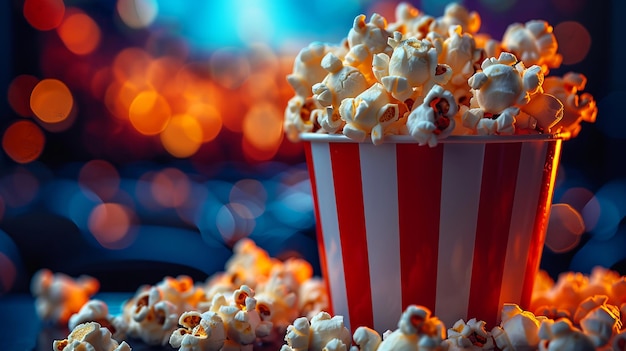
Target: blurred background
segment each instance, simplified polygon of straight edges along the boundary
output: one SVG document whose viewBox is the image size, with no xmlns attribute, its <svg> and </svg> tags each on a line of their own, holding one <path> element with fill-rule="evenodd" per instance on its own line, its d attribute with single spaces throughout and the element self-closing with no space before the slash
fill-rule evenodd
<svg viewBox="0 0 626 351">
<path fill-rule="evenodd" d="M 283 110 L 293 93 L 285 79 L 299 50 L 313 41 L 339 43 L 347 34 L 356 15 L 378 13 L 393 22 L 398 1 L 366 0 L 296 2 L 284 0 L 192 1 L 160 0 L 13 0 L 0 2 L 0 137 L 0 292 L 27 292 L 31 275 L 41 267 L 73 275 L 88 274 L 100 279 L 102 291 L 133 291 L 142 284 L 154 284 L 167 275 L 187 274 L 199 281 L 222 269 L 237 239 L 249 237 L 275 257 L 300 256 L 311 262 L 319 276 L 312 198 L 302 147 L 284 139 L 282 128 Z M 626 13 L 626 3 L 620 0 L 468 0 L 461 3 L 482 16 L 481 32 L 500 40 L 508 24 L 543 18 L 552 25 L 565 61 L 549 74 L 559 76 L 570 71 L 583 72 L 589 80 L 585 90 L 593 95 L 600 106 L 596 124 L 584 124 L 580 136 L 565 143 L 554 201 L 577 211 L 553 211 L 560 218 L 553 223 L 541 266 L 554 277 L 565 270 L 589 273 L 594 265 L 602 265 L 626 274 L 626 229 L 622 221 L 626 213 L 626 118 L 621 110 L 626 99 L 622 15 Z M 411 3 L 429 15 L 440 17 L 448 0 L 420 0 Z M 574 228 L 582 219 L 586 229 L 581 233 Z"/>
</svg>

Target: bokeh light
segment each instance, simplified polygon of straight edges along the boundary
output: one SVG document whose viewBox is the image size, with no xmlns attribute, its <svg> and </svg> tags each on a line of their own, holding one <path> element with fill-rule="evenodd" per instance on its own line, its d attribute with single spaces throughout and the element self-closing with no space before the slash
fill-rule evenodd
<svg viewBox="0 0 626 351">
<path fill-rule="evenodd" d="M 187 113 L 195 117 L 199 124 L 202 132 L 202 142 L 208 142 L 214 140 L 219 134 L 222 128 L 222 119 L 220 111 L 212 105 L 207 103 L 197 102 L 189 105 Z"/>
<path fill-rule="evenodd" d="M 152 196 L 156 202 L 158 204 L 166 208 L 175 208 L 184 204 L 190 198 L 190 181 L 187 174 L 176 168 L 165 168 L 154 175 L 150 186 Z"/>
<path fill-rule="evenodd" d="M 37 159 L 41 154 L 43 150 L 45 142 L 45 135 L 37 125 L 30 121 L 23 120 L 21 121 L 13 122 L 4 132 L 2 140 L 2 147 L 6 154 L 17 163 L 28 163 Z"/>
<path fill-rule="evenodd" d="M 126 247 L 132 243 L 133 238 L 131 228 L 133 217 L 133 211 L 127 207 L 116 203 L 103 203 L 96 206 L 90 214 L 88 223 L 89 229 L 95 238 L 103 247 L 111 249 L 120 249 Z"/>
<path fill-rule="evenodd" d="M 9 292 L 13 286 L 17 277 L 17 269 L 14 263 L 7 255 L 0 251 L 0 296 L 5 293 Z"/>
<path fill-rule="evenodd" d="M 142 134 L 147 135 L 156 135 L 162 132 L 166 127 L 171 117 L 171 109 L 166 99 L 156 91 L 149 90 L 139 93 L 134 99 L 129 108 L 129 115 L 130 121 L 134 128 Z"/>
<path fill-rule="evenodd" d="M 53 29 L 59 26 L 63 19 L 65 12 L 65 5 L 63 0 L 24 0 L 23 12 L 24 16 L 31 26 L 39 30 L 44 31 Z"/>
<path fill-rule="evenodd" d="M 585 226 L 582 217 L 574 208 L 567 204 L 553 204 L 551 207 L 551 212 L 549 220 L 545 244 L 549 249 L 556 253 L 566 252 L 572 249 L 578 245 L 580 241 L 580 236 L 585 232 Z"/>
<path fill-rule="evenodd" d="M 231 203 L 236 203 L 244 205 L 250 212 L 253 217 L 260 217 L 264 212 L 268 195 L 263 183 L 255 179 L 244 179 L 236 182 L 232 187 L 229 198 Z"/>
<path fill-rule="evenodd" d="M 487 7 L 495 12 L 504 12 L 511 9 L 510 8 L 519 0 L 480 0 L 481 3 L 486 7 Z"/>
<path fill-rule="evenodd" d="M 248 207 L 240 203 L 230 203 L 221 207 L 218 211 L 215 219 L 216 221 L 217 228 L 223 240 L 226 244 L 231 245 L 243 238 L 248 237 L 254 229 L 256 224 L 255 218 Z"/>
<path fill-rule="evenodd" d="M 61 39 L 68 50 L 77 55 L 85 55 L 94 51 L 99 45 L 101 37 L 101 32 L 97 23 L 88 15 L 79 10 L 71 8 L 67 11 L 71 13 L 65 17 L 62 24 L 57 29 L 58 34 Z"/>
<path fill-rule="evenodd" d="M 202 127 L 196 118 L 188 114 L 181 114 L 173 116 L 160 135 L 161 142 L 166 150 L 172 155 L 179 158 L 186 158 L 196 153 L 200 147 L 203 140 Z"/>
<path fill-rule="evenodd" d="M 104 201 L 110 201 L 116 194 L 118 192 L 121 180 L 117 169 L 109 161 L 98 159 L 87 161 L 81 168 L 78 177 L 78 181 L 82 188 L 87 189 L 95 194 Z"/>
<path fill-rule="evenodd" d="M 14 111 L 19 115 L 23 117 L 28 117 L 32 116 L 32 111 L 30 105 L 30 99 L 31 93 L 35 87 L 39 83 L 39 79 L 31 75 L 23 74 L 15 77 L 11 82 L 8 88 L 7 96 L 9 104 Z"/>
<path fill-rule="evenodd" d="M 35 86 L 30 97 L 30 106 L 36 117 L 44 122 L 51 123 L 57 123 L 66 119 L 72 110 L 74 102 L 73 97 L 68 87 L 62 82 L 56 79 L 44 79 Z"/>
<path fill-rule="evenodd" d="M 234 89 L 238 87 L 243 83 L 250 73 L 250 64 L 246 57 L 238 50 L 231 48 L 223 48 L 215 51 L 210 58 L 210 71 L 213 78 L 218 84 L 227 89 Z"/>
<path fill-rule="evenodd" d="M 566 21 L 560 23 L 554 27 L 554 34 L 558 43 L 558 51 L 563 57 L 563 64 L 568 65 L 579 63 L 581 61 L 587 56 L 591 47 L 591 36 L 586 28 L 581 23 L 573 21 Z"/>
<path fill-rule="evenodd" d="M 118 14 L 122 20 L 128 27 L 137 29 L 147 27 L 152 23 L 157 16 L 159 11 L 157 0 L 118 0 L 116 8 Z"/>
</svg>

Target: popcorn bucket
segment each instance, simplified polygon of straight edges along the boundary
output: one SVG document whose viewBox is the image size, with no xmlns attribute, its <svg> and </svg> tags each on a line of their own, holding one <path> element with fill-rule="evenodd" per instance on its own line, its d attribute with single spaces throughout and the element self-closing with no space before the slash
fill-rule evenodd
<svg viewBox="0 0 626 351">
<path fill-rule="evenodd" d="M 331 302 L 331 313 L 343 316 L 347 327 L 353 331 L 360 326 L 369 326 L 380 332 L 394 330 L 403 311 L 410 303 L 428 307 L 449 328 L 459 319 L 475 318 L 486 321 L 489 329 L 499 323 L 502 303 L 517 303 L 523 308 L 529 305 L 535 276 L 539 268 L 562 141 L 550 135 L 507 136 L 453 136 L 441 141 L 436 147 L 420 146 L 409 136 L 388 136 L 382 145 L 375 146 L 368 142 L 356 143 L 344 136 L 307 133 L 300 136 L 304 142 L 315 208 L 320 259 Z"/>
</svg>

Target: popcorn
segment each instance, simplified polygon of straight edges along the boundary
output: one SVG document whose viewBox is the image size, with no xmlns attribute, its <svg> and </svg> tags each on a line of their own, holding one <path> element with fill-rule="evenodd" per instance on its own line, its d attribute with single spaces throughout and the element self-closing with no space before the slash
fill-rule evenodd
<svg viewBox="0 0 626 351">
<path fill-rule="evenodd" d="M 96 322 L 87 322 L 89 323 L 80 324 L 73 328 L 67 339 L 53 341 L 53 349 L 56 351 L 90 350 L 97 351 L 130 351 L 131 349 L 129 345 L 124 341 L 118 344 L 116 340 L 112 339 L 110 331 Z"/>
<path fill-rule="evenodd" d="M 195 311 L 189 311 L 181 314 L 178 323 L 183 327 L 174 331 L 170 336 L 169 343 L 172 347 L 182 350 L 211 351 L 217 351 L 221 349 L 226 339 L 223 321 L 215 312 L 210 311 L 202 313 Z"/>
<path fill-rule="evenodd" d="M 457 321 L 451 329 L 448 329 L 448 338 L 444 342 L 446 345 L 448 351 L 461 350 L 492 350 L 494 347 L 494 342 L 490 333 L 485 330 L 485 321 L 477 321 L 474 317 L 466 323 L 462 320 Z"/>
<path fill-rule="evenodd" d="M 457 106 L 454 96 L 448 91 L 443 89 L 443 87 L 436 85 L 428 93 L 423 103 L 416 107 L 409 115 L 406 124 L 410 134 L 417 140 L 420 145 L 436 146 L 438 139 L 447 137 L 455 127 L 455 123 L 454 116 L 457 111 Z"/>
<path fill-rule="evenodd" d="M 326 309 L 329 305 L 328 295 L 326 290 L 326 286 L 323 280 L 317 276 L 302 283 L 299 288 L 298 308 L 301 314 L 309 319 Z"/>
<path fill-rule="evenodd" d="M 41 269 L 34 274 L 31 280 L 30 290 L 35 299 L 35 306 L 37 315 L 44 321 L 60 324 L 66 324 L 74 313 L 78 312 L 81 308 L 99 289 L 100 284 L 98 280 L 89 276 L 83 275 L 75 279 L 63 273 L 54 273 L 47 269 Z"/>
<path fill-rule="evenodd" d="M 539 66 L 534 65 L 527 69 L 513 54 L 503 52 L 498 59 L 491 58 L 484 61 L 481 66 L 482 71 L 473 75 L 468 81 L 473 93 L 472 106 L 477 104 L 478 108 L 470 108 L 462 117 L 463 125 L 481 135 L 500 134 L 513 134 L 515 130 L 516 115 L 520 114 L 520 109 L 531 101 L 531 95 L 540 92 L 544 77 Z M 527 116 L 526 128 L 532 129 L 549 130 L 562 116 L 562 106 L 556 99 L 552 99 L 558 105 L 548 110 L 553 114 Z"/>
<path fill-rule="evenodd" d="M 344 325 L 342 316 L 336 316 L 332 317 L 326 312 L 320 312 L 309 321 L 306 317 L 301 317 L 296 319 L 293 324 L 288 326 L 285 338 L 287 344 L 282 346 L 281 351 L 320 350 L 345 350 L 351 343 L 351 338 L 350 333 Z"/>
<path fill-rule="evenodd" d="M 325 44 L 317 42 L 314 42 L 300 51 L 294 61 L 293 72 L 287 76 L 287 80 L 298 96 L 303 98 L 310 97 L 312 87 L 315 83 L 319 82 L 329 73 L 321 66 L 321 62 L 324 56 L 331 51 L 331 47 Z"/>
<path fill-rule="evenodd" d="M 386 90 L 396 99 L 403 102 L 409 99 L 415 100 L 429 90 L 435 84 L 446 84 L 452 75 L 450 67 L 444 64 L 438 64 L 437 59 L 439 53 L 432 43 L 425 39 L 420 40 L 413 37 L 404 39 L 402 33 L 394 31 L 393 38 L 389 38 L 389 45 L 394 49 L 390 57 L 385 54 L 376 54 L 373 64 L 377 80 L 382 83 Z"/>
<path fill-rule="evenodd" d="M 457 3 L 450 3 L 445 7 L 443 16 L 436 19 L 430 24 L 430 30 L 440 35 L 445 36 L 448 32 L 450 28 L 457 25 L 461 27 L 463 31 L 472 34 L 476 33 L 480 29 L 481 23 L 480 15 L 474 11 L 470 12 L 463 6 Z"/>
<path fill-rule="evenodd" d="M 439 319 L 431 315 L 431 311 L 422 306 L 410 305 L 404 311 L 398 323 L 398 329 L 383 336 L 383 339 L 377 351 L 404 350 L 425 350 L 438 349 L 445 337 L 445 327 Z"/>
<path fill-rule="evenodd" d="M 502 46 L 504 51 L 511 52 L 521 59 L 527 65 L 537 65 L 541 67 L 544 73 L 547 73 L 549 68 L 555 68 L 559 67 L 562 61 L 562 56 L 557 53 L 558 44 L 553 33 L 553 28 L 547 22 L 539 20 L 531 20 L 524 24 L 516 23 L 509 25 L 504 34 L 502 41 Z"/>
<path fill-rule="evenodd" d="M 435 147 L 438 141 L 450 135 L 501 135 L 550 133 L 564 139 L 576 136 L 582 121 L 594 122 L 597 112 L 592 95 L 576 93 L 584 87 L 585 77 L 574 73 L 566 75 L 563 83 L 556 77 L 543 90 L 544 78 L 550 69 L 559 67 L 562 61 L 552 27 L 542 19 L 508 25 L 501 42 L 479 32 L 481 21 L 480 15 L 457 3 L 446 5 L 444 16 L 434 18 L 403 1 L 396 7 L 396 21 L 390 23 L 382 16 L 374 13 L 367 23 L 365 15 L 358 15 L 342 44 L 336 46 L 314 43 L 300 52 L 294 61 L 294 72 L 287 77 L 296 94 L 285 110 L 285 131 L 290 141 L 298 141 L 301 133 L 342 133 L 359 143 L 368 138 L 377 145 L 383 142 L 385 135 L 409 134 L 418 139 L 418 143 Z M 439 85 L 454 98 L 449 118 L 458 121 L 445 133 L 433 137 L 430 129 L 408 128 L 408 115 L 424 102 L 431 90 L 440 90 Z M 295 77 L 311 77 L 315 71 L 315 80 L 301 79 L 309 83 L 295 84 Z M 306 100 L 309 95 L 305 88 L 311 86 L 313 101 Z M 320 67 L 327 72 L 324 77 Z"/>
<path fill-rule="evenodd" d="M 122 316 L 123 320 L 128 326 L 127 333 L 129 337 L 139 339 L 149 345 L 166 345 L 172 332 L 176 328 L 179 317 L 178 307 L 169 301 L 163 299 L 161 291 L 155 287 L 150 287 L 146 290 L 140 291 L 135 297 L 125 303 Z"/>
<path fill-rule="evenodd" d="M 554 127 L 561 137 L 568 139 L 577 136 L 581 129 L 580 123 L 583 121 L 591 123 L 595 122 L 598 110 L 596 102 L 591 94 L 578 92 L 584 90 L 587 80 L 585 76 L 579 73 L 570 72 L 561 77 L 546 77 L 543 86 L 546 93 L 554 96 L 562 102 L 564 106 L 563 117 Z"/>
<path fill-rule="evenodd" d="M 355 98 L 347 98 L 342 101 L 339 110 L 340 117 L 346 123 L 343 129 L 343 134 L 356 141 L 364 141 L 368 134 L 371 135 L 372 142 L 376 145 L 381 143 L 383 137 L 386 133 L 389 126 L 398 120 L 399 116 L 399 107 L 397 103 L 393 103 L 392 98 L 380 83 L 376 83 Z"/>
<path fill-rule="evenodd" d="M 530 312 L 524 311 L 516 305 L 505 303 L 502 309 L 502 321 L 500 325 L 493 328 L 491 332 L 493 336 L 496 346 L 503 351 L 514 350 L 527 350 L 536 349 L 539 343 L 538 331 L 539 331 L 541 321 L 546 317 L 537 317 Z"/>
<path fill-rule="evenodd" d="M 548 319 L 542 321 L 538 334 L 540 338 L 539 349 L 541 351 L 563 350 L 564 351 L 584 351 L 595 350 L 594 346 L 589 338 L 577 328 L 573 327 L 570 321 L 566 319 L 561 319 L 556 321 Z"/>
<path fill-rule="evenodd" d="M 74 329 L 80 324 L 91 322 L 96 322 L 110 331 L 114 339 L 119 341 L 125 339 L 127 326 L 122 318 L 118 318 L 109 314 L 108 305 L 103 301 L 96 299 L 92 299 L 83 305 L 81 309 L 77 313 L 72 315 L 69 320 L 68 326 L 70 330 Z"/>
<path fill-rule="evenodd" d="M 622 326 L 620 318 L 620 312 L 617 306 L 607 304 L 608 299 L 606 296 L 596 295 L 584 300 L 579 306 L 574 316 L 574 322 L 580 325 L 582 329 L 589 337 L 595 347 L 601 347 L 607 344 L 613 336 L 619 332 Z"/>
<path fill-rule="evenodd" d="M 353 340 L 356 345 L 355 347 L 351 348 L 351 351 L 376 351 L 380 345 L 382 339 L 380 335 L 374 330 L 370 328 L 361 326 L 356 329 L 353 335 Z"/>
</svg>

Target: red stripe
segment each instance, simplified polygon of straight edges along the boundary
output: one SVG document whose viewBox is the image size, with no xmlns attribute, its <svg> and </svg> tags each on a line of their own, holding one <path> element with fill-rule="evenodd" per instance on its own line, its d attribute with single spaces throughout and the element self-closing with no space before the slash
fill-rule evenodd
<svg viewBox="0 0 626 351">
<path fill-rule="evenodd" d="M 511 219 L 522 143 L 498 143 L 496 144 L 486 144 L 484 158 L 474 251 L 470 292 L 467 316 L 483 320 L 492 326 L 496 325 L 499 308 L 498 304 L 506 254 L 506 250 Z"/>
<path fill-rule="evenodd" d="M 428 307 L 431 311 L 435 310 L 439 233 L 439 224 L 443 155 L 443 144 L 433 148 L 411 144 L 396 144 L 399 219 L 401 276 L 402 286 L 402 305 L 403 311 L 409 304 L 418 304 Z"/>
<path fill-rule="evenodd" d="M 349 317 L 351 327 L 362 326 L 373 326 L 373 318 L 366 233 L 362 192 L 362 185 L 359 154 L 359 143 L 330 143 L 331 162 L 335 188 L 335 193 L 342 254 L 347 294 Z M 329 269 L 336 269 L 334 266 Z"/>
<path fill-rule="evenodd" d="M 320 266 L 326 287 L 327 293 L 329 297 L 328 300 L 329 304 L 328 308 L 328 312 L 334 315 L 331 296 L 331 288 L 329 283 L 327 261 L 322 228 L 319 215 L 319 205 L 316 184 L 316 178 L 310 142 L 303 142 L 307 166 L 309 174 L 311 186 L 312 195 L 314 202 L 314 212 L 315 216 L 317 243 L 320 260 Z"/>
<path fill-rule="evenodd" d="M 549 215 L 549 208 L 552 202 L 553 188 L 560 157 L 561 140 L 548 142 L 545 166 L 543 172 L 542 188 L 540 193 L 531 241 L 529 249 L 523 288 L 520 304 L 521 308 L 528 308 L 530 305 L 535 277 L 539 267 L 543 249 Z"/>
</svg>

